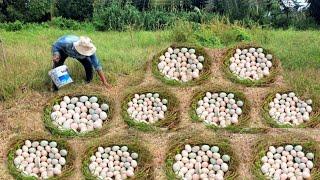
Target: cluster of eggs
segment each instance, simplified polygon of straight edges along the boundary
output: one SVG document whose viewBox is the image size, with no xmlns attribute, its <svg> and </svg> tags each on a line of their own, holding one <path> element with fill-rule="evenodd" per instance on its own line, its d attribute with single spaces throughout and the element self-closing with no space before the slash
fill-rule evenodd
<svg viewBox="0 0 320 180">
<path fill-rule="evenodd" d="M 158 63 L 158 67 L 159 71 L 169 79 L 184 82 L 199 78 L 200 74 L 200 72 L 203 68 L 204 57 L 203 56 L 199 56 L 195 55 L 196 51 L 195 49 L 181 48 L 182 49 L 177 48 L 173 49 L 174 48 L 169 47 L 165 53 L 165 54 L 160 56 L 159 58 L 160 62 Z"/>
<path fill-rule="evenodd" d="M 297 179 L 295 180 L 311 179 L 311 171 L 314 166 L 312 161 L 314 158 L 314 154 L 309 152 L 306 155 L 303 151 L 303 147 L 300 145 L 292 146 L 294 145 L 284 145 L 286 146 L 273 147 L 275 146 L 270 146 L 266 155 L 261 158 L 262 165 L 261 168 L 262 173 L 272 179 L 276 180 Z"/>
<path fill-rule="evenodd" d="M 275 97 L 272 102 L 269 103 L 269 116 L 276 120 L 277 123 L 281 124 L 298 125 L 302 123 L 310 120 L 310 114 L 312 111 L 312 106 L 311 108 L 312 101 L 311 99 L 304 101 L 300 100 L 295 94 L 294 92 L 291 92 L 287 93 L 282 93 L 284 94 L 277 93 Z"/>
<path fill-rule="evenodd" d="M 206 123 L 212 125 L 214 125 L 220 127 L 225 127 L 232 124 L 237 124 L 239 116 L 242 114 L 242 106 L 244 105 L 243 101 L 235 99 L 235 95 L 232 93 L 227 93 L 223 92 L 217 93 L 206 92 L 205 98 L 204 96 L 203 99 L 199 100 L 197 104 L 198 105 L 196 111 L 197 115 Z"/>
<path fill-rule="evenodd" d="M 97 97 L 93 96 L 89 98 L 88 96 L 74 97 L 70 98 L 69 96 L 65 96 L 60 103 L 53 106 L 53 111 L 51 114 L 51 118 L 54 124 L 60 129 L 65 130 L 69 130 L 71 129 L 78 133 L 83 133 L 97 129 L 102 128 L 103 122 L 107 120 L 108 116 L 107 113 L 109 109 L 109 105 L 104 103 L 99 106 Z"/>
<path fill-rule="evenodd" d="M 57 176 L 61 174 L 63 167 L 66 163 L 67 150 L 63 149 L 59 150 L 57 146 L 57 142 L 53 141 L 49 142 L 45 140 L 40 141 L 34 141 L 26 140 L 23 146 L 17 150 L 16 149 L 15 155 L 14 164 L 17 169 L 27 176 L 31 176 L 36 177 L 42 179 L 46 179 L 53 176 L 57 175 Z"/>
<path fill-rule="evenodd" d="M 130 153 L 127 146 L 114 146 L 110 147 L 98 147 L 98 149 L 95 153 L 95 154 L 90 157 L 90 162 L 89 167 L 88 167 L 91 173 L 99 179 L 106 180 L 113 180 L 111 179 L 119 180 L 126 179 L 134 176 L 134 171 L 135 169 L 138 165 L 137 161 L 138 157 L 138 154 L 134 152 Z"/>
<path fill-rule="evenodd" d="M 214 146 L 210 147 L 209 145 L 196 146 L 192 146 L 187 144 L 180 154 L 175 155 L 174 160 L 175 158 L 175 162 L 173 165 L 173 170 L 177 175 L 183 179 L 187 180 L 191 180 L 208 179 L 220 180 L 224 179 L 224 175 L 229 169 L 230 155 L 221 155 L 219 152 L 219 146 Z"/>
<path fill-rule="evenodd" d="M 133 99 L 129 102 L 128 103 L 128 107 L 127 111 L 131 118 L 136 121 L 138 122 L 149 123 L 154 123 L 165 118 L 165 113 L 168 109 L 167 105 L 169 100 L 165 99 L 161 99 L 159 94 L 157 93 L 147 93 L 145 94 L 135 94 Z"/>
<path fill-rule="evenodd" d="M 236 49 L 235 55 L 229 59 L 231 63 L 229 67 L 231 71 L 232 72 L 241 78 L 245 79 L 258 80 L 266 76 L 269 76 L 270 72 L 270 70 L 272 67 L 272 58 L 273 58 L 271 54 L 265 54 L 263 49 L 261 48 L 251 48 L 247 49 Z"/>
</svg>

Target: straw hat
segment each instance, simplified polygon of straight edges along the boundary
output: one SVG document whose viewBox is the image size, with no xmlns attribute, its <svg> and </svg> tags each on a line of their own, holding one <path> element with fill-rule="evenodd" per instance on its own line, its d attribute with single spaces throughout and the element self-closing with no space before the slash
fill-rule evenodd
<svg viewBox="0 0 320 180">
<path fill-rule="evenodd" d="M 73 43 L 74 46 L 78 53 L 85 56 L 89 56 L 93 55 L 96 51 L 96 47 L 93 45 L 92 41 L 89 37 L 81 36 L 80 36 L 79 40 Z"/>
</svg>

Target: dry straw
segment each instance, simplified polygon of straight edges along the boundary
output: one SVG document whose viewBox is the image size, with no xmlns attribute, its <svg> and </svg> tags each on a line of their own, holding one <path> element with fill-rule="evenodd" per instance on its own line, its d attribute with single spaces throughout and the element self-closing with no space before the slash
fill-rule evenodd
<svg viewBox="0 0 320 180">
<path fill-rule="evenodd" d="M 142 87 L 138 87 L 134 89 L 130 90 L 126 94 L 125 98 L 122 101 L 122 111 L 121 113 L 124 120 L 130 127 L 133 127 L 138 129 L 142 131 L 151 131 L 168 130 L 174 128 L 179 123 L 180 119 L 179 102 L 177 98 L 165 88 L 164 87 L 156 86 L 146 86 Z M 152 124 L 150 124 L 134 121 L 129 115 L 127 111 L 128 107 L 128 102 L 130 102 L 136 93 L 137 94 L 142 94 L 145 93 L 159 93 L 161 99 L 165 99 L 169 100 L 167 105 L 168 109 L 165 113 L 165 119 L 159 121 Z"/>
<path fill-rule="evenodd" d="M 57 148 L 60 149 L 66 149 L 68 153 L 66 157 L 66 165 L 63 166 L 62 170 L 62 174 L 58 176 L 54 176 L 48 179 L 51 180 L 66 179 L 73 174 L 74 169 L 75 153 L 66 141 L 59 139 L 48 137 L 48 135 L 42 134 L 36 133 L 38 134 L 20 136 L 13 139 L 11 144 L 10 144 L 7 156 L 8 156 L 8 168 L 10 173 L 15 179 L 24 180 L 34 180 L 38 178 L 36 178 L 31 176 L 27 176 L 23 174 L 15 167 L 14 163 L 15 153 L 17 149 L 22 148 L 25 142 L 25 140 L 38 141 L 44 140 L 57 142 Z"/>
<path fill-rule="evenodd" d="M 244 102 L 244 106 L 242 108 L 242 113 L 239 117 L 239 123 L 237 124 L 230 125 L 224 128 L 222 128 L 212 125 L 206 124 L 206 126 L 211 128 L 215 130 L 227 130 L 232 132 L 243 133 L 256 133 L 264 131 L 264 129 L 258 128 L 251 128 L 249 127 L 250 115 L 249 116 L 250 110 L 250 103 L 242 92 L 240 92 L 233 88 L 229 87 L 214 87 L 209 87 L 203 88 L 196 90 L 196 91 L 193 96 L 190 107 L 189 114 L 193 122 L 200 122 L 204 123 L 204 121 L 200 119 L 201 118 L 197 115 L 196 110 L 198 106 L 197 102 L 205 97 L 206 93 L 206 92 L 217 93 L 223 92 L 236 94 L 235 95 L 235 99 L 236 101 L 240 100 Z"/>
<path fill-rule="evenodd" d="M 233 57 L 234 53 L 235 53 L 236 49 L 246 49 L 254 47 L 255 48 L 260 48 L 261 46 L 255 43 L 251 43 L 247 44 L 240 44 L 234 47 L 229 49 L 226 53 L 223 62 L 223 69 L 227 77 L 228 78 L 233 82 L 242 84 L 248 86 L 264 86 L 275 81 L 276 77 L 280 71 L 280 62 L 278 58 L 274 55 L 274 53 L 267 49 L 263 48 L 264 49 L 264 53 L 271 54 L 273 55 L 272 62 L 272 66 L 270 70 L 270 75 L 262 78 L 259 80 L 242 79 L 238 76 L 230 71 L 229 67 L 231 63 L 229 58 Z"/>
<path fill-rule="evenodd" d="M 312 140 L 305 137 L 298 136 L 292 135 L 287 135 L 283 136 L 267 136 L 258 140 L 256 144 L 254 145 L 252 149 L 254 149 L 254 156 L 252 159 L 252 163 L 251 161 L 252 166 L 251 170 L 253 175 L 255 176 L 255 179 L 267 179 L 267 177 L 263 175 L 261 171 L 262 161 L 261 163 L 261 158 L 267 154 L 269 146 L 276 146 L 274 147 L 289 145 L 287 144 L 296 145 L 300 145 L 303 147 L 303 151 L 306 153 L 310 152 L 315 154 L 315 157 L 313 161 L 314 165 L 313 170 L 312 168 L 311 173 L 312 179 L 317 180 L 315 179 L 320 179 L 320 151 L 318 143 Z"/>
<path fill-rule="evenodd" d="M 138 165 L 134 172 L 134 177 L 131 179 L 144 180 L 152 179 L 153 175 L 152 160 L 153 158 L 150 153 L 147 149 L 142 141 L 137 137 L 133 135 L 132 135 L 124 137 L 125 136 L 119 136 L 109 137 L 106 139 L 95 141 L 91 143 L 90 148 L 87 149 L 83 155 L 82 162 L 82 172 L 86 180 L 96 180 L 97 178 L 89 171 L 90 157 L 96 152 L 100 146 L 105 148 L 107 147 L 111 147 L 115 145 L 120 146 L 127 146 L 128 148 L 128 152 L 132 153 L 133 152 L 138 153 L 138 160 L 137 158 Z"/>
<path fill-rule="evenodd" d="M 262 113 L 261 113 L 265 123 L 271 127 L 276 128 L 293 128 L 291 127 L 300 128 L 307 128 L 307 127 L 311 128 L 316 127 L 319 123 L 319 121 L 320 113 L 316 110 L 320 108 L 316 105 L 312 105 L 313 110 L 310 115 L 310 120 L 299 125 L 295 126 L 288 124 L 280 124 L 274 119 L 269 115 L 269 103 L 272 102 L 276 95 L 276 93 L 280 93 L 280 94 L 292 92 L 294 91 L 287 89 L 278 89 L 273 91 L 266 96 L 262 105 Z M 298 98 L 306 99 L 307 98 L 302 96 Z"/>
<path fill-rule="evenodd" d="M 112 99 L 106 96 L 98 94 L 92 94 L 76 93 L 72 93 L 70 94 L 66 94 L 55 97 L 49 100 L 46 105 L 44 109 L 44 113 L 43 120 L 45 127 L 54 135 L 64 137 L 93 137 L 101 135 L 101 134 L 106 132 L 108 129 L 113 116 L 114 108 L 114 103 Z M 52 111 L 52 107 L 56 104 L 58 104 L 62 101 L 64 96 L 75 97 L 86 96 L 90 97 L 95 96 L 98 98 L 98 102 L 101 106 L 102 103 L 106 103 L 109 105 L 109 109 L 107 112 L 108 117 L 106 121 L 105 120 L 101 129 L 95 129 L 95 130 L 83 133 L 78 133 L 71 129 L 69 130 L 64 130 L 60 129 L 55 125 L 52 122 L 51 115 Z"/>
<path fill-rule="evenodd" d="M 169 47 L 174 48 L 184 48 L 182 47 L 192 48 L 196 50 L 196 55 L 199 56 L 203 56 L 204 58 L 203 68 L 200 72 L 200 75 L 198 79 L 196 79 L 186 82 L 182 82 L 166 78 L 158 69 L 159 57 L 164 54 L 167 50 L 168 48 L 165 49 L 160 52 L 153 57 L 152 62 L 152 72 L 155 77 L 159 79 L 163 82 L 169 85 L 176 86 L 192 86 L 201 84 L 208 79 L 209 79 L 211 72 L 210 68 L 212 60 L 210 56 L 207 53 L 204 48 L 187 44 L 173 44 Z"/>
<path fill-rule="evenodd" d="M 172 168 L 174 163 L 175 163 L 175 155 L 181 153 L 187 143 L 188 144 L 192 146 L 200 145 L 218 146 L 220 148 L 219 153 L 223 155 L 225 154 L 230 156 L 231 158 L 229 164 L 228 162 L 229 168 L 229 170 L 225 173 L 224 178 L 224 179 L 228 180 L 235 179 L 239 176 L 237 171 L 239 164 L 239 160 L 237 156 L 233 150 L 230 145 L 230 142 L 226 139 L 225 139 L 218 137 L 205 137 L 204 135 L 196 133 L 197 134 L 194 133 L 190 134 L 184 134 L 174 138 L 171 140 L 170 145 L 167 151 L 166 158 L 165 167 L 165 171 L 168 179 L 181 179 L 174 172 Z"/>
</svg>

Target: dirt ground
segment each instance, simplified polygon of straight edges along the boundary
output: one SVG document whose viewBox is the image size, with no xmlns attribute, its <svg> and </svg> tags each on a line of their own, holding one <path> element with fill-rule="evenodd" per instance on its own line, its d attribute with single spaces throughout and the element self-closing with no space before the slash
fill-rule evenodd
<svg viewBox="0 0 320 180">
<path fill-rule="evenodd" d="M 316 141 L 320 142 L 319 129 L 276 129 L 270 128 L 266 133 L 250 134 L 243 134 L 220 131 L 216 132 L 207 128 L 202 123 L 192 123 L 188 113 L 192 92 L 204 86 L 220 86 L 224 87 L 233 86 L 244 93 L 251 102 L 250 121 L 249 128 L 269 128 L 263 122 L 260 113 L 263 98 L 271 91 L 275 88 L 286 87 L 281 75 L 279 75 L 276 81 L 266 87 L 247 87 L 233 83 L 226 79 L 221 69 L 222 65 L 222 58 L 225 50 L 207 49 L 208 54 L 213 58 L 211 78 L 201 86 L 195 87 L 187 87 L 183 88 L 166 86 L 152 76 L 150 63 L 144 79 L 139 86 L 154 85 L 161 85 L 165 86 L 175 94 L 180 101 L 181 121 L 175 130 L 158 133 L 146 133 L 133 129 L 128 128 L 122 119 L 120 113 L 121 100 L 124 95 L 122 90 L 130 88 L 126 85 L 130 81 L 130 77 L 122 77 L 115 86 L 108 90 L 98 86 L 87 85 L 74 89 L 77 91 L 96 92 L 106 95 L 113 98 L 115 102 L 115 110 L 113 119 L 110 123 L 110 127 L 103 137 L 95 138 L 72 138 L 66 139 L 75 151 L 77 156 L 75 164 L 76 170 L 73 176 L 68 179 L 83 179 L 81 171 L 81 159 L 90 142 L 94 140 L 98 141 L 104 138 L 111 137 L 116 134 L 126 135 L 130 132 L 134 132 L 141 137 L 141 141 L 145 142 L 153 157 L 154 179 L 159 180 L 166 179 L 164 170 L 166 150 L 172 137 L 179 136 L 183 133 L 206 134 L 209 138 L 217 133 L 230 140 L 231 146 L 240 160 L 240 164 L 238 168 L 239 179 L 247 180 L 254 179 L 250 173 L 252 154 L 252 146 L 256 143 L 257 139 L 270 135 L 290 136 L 290 134 L 305 136 Z M 0 179 L 14 179 L 8 172 L 6 162 L 6 155 L 12 138 L 16 136 L 25 135 L 32 133 L 42 133 L 50 135 L 43 125 L 42 118 L 44 105 L 49 99 L 57 95 L 52 93 L 41 93 L 30 91 L 26 91 L 22 98 L 18 98 L 0 105 L 0 157 L 1 161 L 0 168 Z M 60 95 L 66 92 L 59 92 Z"/>
</svg>

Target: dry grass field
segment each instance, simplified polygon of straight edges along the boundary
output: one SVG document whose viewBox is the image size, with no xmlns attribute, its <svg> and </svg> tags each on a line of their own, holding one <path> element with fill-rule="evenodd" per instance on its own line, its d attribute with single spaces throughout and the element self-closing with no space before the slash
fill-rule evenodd
<svg viewBox="0 0 320 180">
<path fill-rule="evenodd" d="M 319 32 L 303 32 L 287 31 L 253 32 L 254 40 L 266 47 L 272 49 L 281 62 L 281 68 L 275 82 L 261 87 L 249 87 L 233 83 L 226 77 L 222 69 L 224 56 L 227 51 L 228 47 L 204 49 L 213 60 L 210 69 L 212 73 L 208 80 L 200 85 L 183 87 L 166 85 L 160 80 L 154 77 L 151 71 L 151 62 L 153 57 L 157 52 L 170 45 L 169 37 L 166 31 L 153 33 L 145 32 L 130 34 L 130 32 L 109 34 L 105 33 L 91 33 L 98 45 L 106 71 L 113 84 L 112 88 L 106 89 L 96 81 L 90 84 L 85 84 L 77 78 L 76 83 L 63 89 L 57 93 L 48 92 L 48 79 L 44 75 L 49 68 L 48 63 L 50 57 L 48 51 L 51 42 L 59 35 L 71 32 L 61 32 L 51 29 L 49 41 L 43 31 L 36 31 L 33 37 L 29 37 L 20 43 L 19 39 L 32 33 L 23 32 L 15 34 L 0 31 L 7 44 L 6 55 L 10 61 L 6 67 L 0 67 L 0 77 L 2 98 L 7 100 L 0 102 L 0 179 L 13 179 L 7 168 L 7 153 L 14 137 L 27 137 L 33 134 L 39 134 L 51 137 L 50 132 L 45 128 L 42 120 L 44 107 L 48 100 L 61 95 L 75 92 L 91 94 L 96 92 L 109 97 L 114 101 L 114 114 L 110 123 L 110 128 L 104 132 L 102 136 L 89 138 L 65 138 L 76 153 L 75 172 L 69 179 L 83 179 L 81 168 L 82 158 L 88 147 L 100 142 L 117 137 L 132 137 L 147 148 L 151 152 L 153 173 L 149 175 L 154 179 L 159 180 L 166 179 L 166 155 L 174 140 L 183 138 L 194 137 L 205 139 L 226 139 L 230 141 L 230 147 L 239 161 L 239 166 L 235 168 L 238 175 L 235 179 L 248 180 L 255 179 L 252 172 L 254 154 L 257 141 L 261 140 L 266 142 L 274 138 L 281 138 L 294 139 L 301 137 L 320 143 L 320 125 L 316 125 L 312 128 L 292 128 L 282 129 L 269 127 L 262 116 L 262 107 L 264 98 L 271 92 L 279 88 L 291 89 L 304 96 L 313 98 L 315 104 L 320 103 L 320 82 L 319 78 L 320 50 L 318 45 L 320 41 Z M 210 129 L 200 122 L 192 122 L 189 112 L 193 95 L 200 90 L 211 87 L 232 88 L 243 93 L 249 101 L 251 105 L 249 112 L 250 118 L 247 129 L 258 129 L 254 131 L 244 131 L 245 133 L 235 133 L 231 131 Z M 177 108 L 180 112 L 180 122 L 172 129 L 153 132 L 144 132 L 128 126 L 121 116 L 121 104 L 127 90 L 147 86 L 158 86 L 167 88 L 171 93 L 175 95 L 180 103 Z M 82 73 L 75 63 L 69 63 L 74 76 Z M 268 36 L 268 40 L 256 37 L 259 33 Z M 298 38 L 298 42 L 293 41 L 293 37 Z M 34 48 L 28 49 L 31 43 Z M 75 32 L 79 34 L 84 32 Z"/>
</svg>

